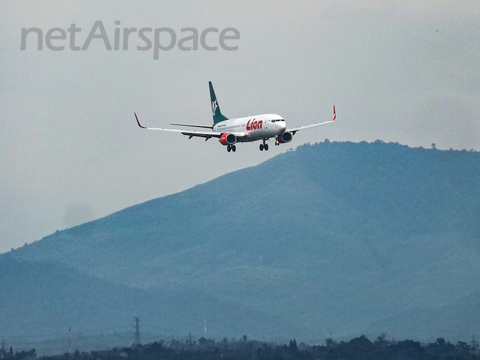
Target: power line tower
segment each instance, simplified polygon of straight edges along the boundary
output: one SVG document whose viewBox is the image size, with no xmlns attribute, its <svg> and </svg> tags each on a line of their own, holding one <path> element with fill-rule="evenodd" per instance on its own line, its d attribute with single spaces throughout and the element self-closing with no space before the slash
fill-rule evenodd
<svg viewBox="0 0 480 360">
<path fill-rule="evenodd" d="M 190 331 L 189 334 L 186 340 L 186 348 L 188 349 L 192 349 L 193 347 L 193 337 Z"/>
<path fill-rule="evenodd" d="M 141 344 L 140 333 L 140 317 L 135 317 L 135 338 L 133 346 L 135 347 Z"/>
<path fill-rule="evenodd" d="M 71 352 L 71 339 L 72 341 L 71 332 L 71 326 L 69 326 L 68 332 L 69 336 L 68 343 L 69 352 Z"/>
<path fill-rule="evenodd" d="M 476 352 L 479 347 L 479 345 L 475 338 L 474 334 L 472 337 L 471 347 L 474 352 Z"/>
</svg>

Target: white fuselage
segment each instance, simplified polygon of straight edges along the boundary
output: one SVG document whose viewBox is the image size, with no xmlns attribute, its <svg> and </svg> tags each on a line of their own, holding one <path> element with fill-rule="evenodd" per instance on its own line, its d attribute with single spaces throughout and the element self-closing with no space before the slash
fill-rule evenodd
<svg viewBox="0 0 480 360">
<path fill-rule="evenodd" d="M 286 124 L 284 119 L 280 115 L 274 114 L 260 114 L 262 115 L 257 115 L 239 118 L 231 119 L 219 122 L 213 128 L 213 132 L 230 133 L 238 136 L 238 142 L 247 142 L 271 138 L 284 133 L 286 129 Z"/>
</svg>

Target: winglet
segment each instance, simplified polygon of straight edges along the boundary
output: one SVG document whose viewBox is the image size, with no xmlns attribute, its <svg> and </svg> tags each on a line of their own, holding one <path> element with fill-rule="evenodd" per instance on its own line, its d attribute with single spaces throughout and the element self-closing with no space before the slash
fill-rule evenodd
<svg viewBox="0 0 480 360">
<path fill-rule="evenodd" d="M 335 121 L 336 119 L 336 109 L 334 104 L 333 107 L 333 117 L 332 121 Z"/>
<path fill-rule="evenodd" d="M 134 113 L 137 123 L 140 128 L 142 128 L 146 129 L 147 128 L 141 125 L 137 116 L 136 113 Z"/>
</svg>

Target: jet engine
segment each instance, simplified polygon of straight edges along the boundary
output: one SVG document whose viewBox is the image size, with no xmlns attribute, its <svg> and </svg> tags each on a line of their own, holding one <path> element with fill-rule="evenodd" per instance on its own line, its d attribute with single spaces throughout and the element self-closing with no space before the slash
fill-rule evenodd
<svg viewBox="0 0 480 360">
<path fill-rule="evenodd" d="M 290 132 L 287 131 L 282 134 L 277 136 L 276 138 L 276 142 L 279 144 L 283 143 L 287 143 L 291 141 L 293 137 L 293 134 Z"/>
<path fill-rule="evenodd" d="M 236 143 L 237 141 L 237 137 L 233 134 L 229 133 L 225 133 L 219 138 L 219 142 L 223 145 L 232 145 Z"/>
</svg>

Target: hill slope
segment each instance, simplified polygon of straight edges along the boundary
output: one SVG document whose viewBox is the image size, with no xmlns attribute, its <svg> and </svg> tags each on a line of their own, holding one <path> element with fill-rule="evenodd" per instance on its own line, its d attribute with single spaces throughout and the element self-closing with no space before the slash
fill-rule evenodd
<svg viewBox="0 0 480 360">
<path fill-rule="evenodd" d="M 476 276 L 480 270 L 480 186 L 480 158 L 479 153 L 417 149 L 378 141 L 372 144 L 328 143 L 301 147 L 257 166 L 226 175 L 183 192 L 137 205 L 93 222 L 53 234 L 35 243 L 9 253 L 13 259 L 59 263 L 73 267 L 82 273 L 124 286 L 143 289 L 147 293 L 158 291 L 173 298 L 179 293 L 194 292 L 194 296 L 176 303 L 189 308 L 202 296 L 227 304 L 232 309 L 240 309 L 246 324 L 256 324 L 255 330 L 238 328 L 226 321 L 224 334 L 278 335 L 316 339 L 331 331 L 338 336 L 358 334 L 366 330 L 394 332 L 398 317 L 413 309 L 435 309 L 451 306 L 480 289 Z M 198 305 L 198 313 L 205 313 L 208 304 Z M 221 318 L 228 319 L 231 311 L 225 309 Z M 408 333 L 396 333 L 398 337 L 409 337 Z"/>
<path fill-rule="evenodd" d="M 184 335 L 194 329 L 198 331 L 205 318 L 209 319 L 208 326 L 212 328 L 209 333 L 213 336 L 223 336 L 222 330 L 227 325 L 231 331 L 241 332 L 245 328 L 256 330 L 259 322 L 269 323 L 281 320 L 279 318 L 258 312 L 252 317 L 244 317 L 245 310 L 240 307 L 193 290 L 180 290 L 167 293 L 160 291 L 146 291 L 109 283 L 91 276 L 81 274 L 64 266 L 50 263 L 16 261 L 7 256 L 0 261 L 0 328 L 6 344 L 18 349 L 40 348 L 40 353 L 72 352 L 67 345 L 69 336 L 68 329 L 72 326 L 73 347 L 80 350 L 105 349 L 111 346 L 129 346 L 133 341 L 132 322 L 135 316 L 142 316 L 143 340 L 157 341 L 159 336 Z M 98 340 L 98 334 L 111 335 Z M 255 322 L 250 320 L 256 318 Z"/>
</svg>

